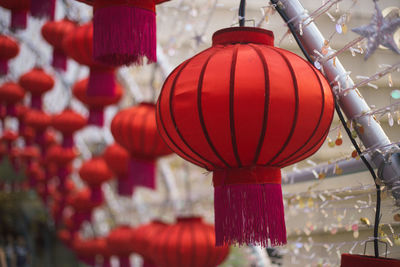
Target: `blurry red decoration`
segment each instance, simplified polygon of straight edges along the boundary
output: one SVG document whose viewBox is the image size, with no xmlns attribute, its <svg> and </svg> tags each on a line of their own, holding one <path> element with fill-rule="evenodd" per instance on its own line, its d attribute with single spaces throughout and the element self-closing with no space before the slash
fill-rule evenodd
<svg viewBox="0 0 400 267">
<path fill-rule="evenodd" d="M 52 66 L 58 69 L 66 71 L 67 67 L 67 57 L 64 50 L 63 43 L 65 37 L 70 33 L 74 31 L 77 27 L 75 23 L 67 19 L 56 21 L 49 21 L 44 24 L 41 31 L 44 39 L 53 47 L 53 51 Z"/>
<path fill-rule="evenodd" d="M 92 210 L 100 204 L 91 200 L 91 191 L 90 189 L 85 187 L 79 191 L 74 193 L 70 198 L 69 201 L 70 205 L 73 207 L 75 212 L 72 219 L 73 221 L 73 226 L 71 230 L 74 231 L 80 230 L 79 229 L 81 225 L 84 221 L 90 221 L 91 219 Z"/>
<path fill-rule="evenodd" d="M 62 242 L 68 247 L 70 247 L 72 246 L 73 236 L 70 231 L 66 230 L 67 229 L 57 230 L 57 238 Z"/>
<path fill-rule="evenodd" d="M 40 18 L 46 18 L 50 20 L 54 20 L 55 15 L 56 1 L 57 0 L 31 0 L 30 13 L 33 17 Z"/>
<path fill-rule="evenodd" d="M 341 261 L 341 267 L 378 267 L 376 266 L 383 267 L 396 267 L 400 266 L 400 260 L 396 259 L 386 258 L 378 258 L 370 256 L 361 255 L 349 254 L 342 254 Z"/>
<path fill-rule="evenodd" d="M 35 67 L 31 70 L 20 77 L 19 84 L 27 91 L 31 94 L 31 108 L 38 109 L 38 110 L 42 109 L 42 95 L 53 88 L 55 82 L 53 77 L 45 72 L 42 68 Z"/>
<path fill-rule="evenodd" d="M 11 12 L 11 19 L 10 28 L 14 30 L 21 29 L 26 29 L 27 25 L 27 20 L 28 12 L 30 8 L 30 4 L 31 0 L 0 0 L 0 6 L 10 10 Z M 35 1 L 37 0 L 32 0 Z"/>
<path fill-rule="evenodd" d="M 57 167 L 57 175 L 59 179 L 59 182 L 58 189 L 61 193 L 65 193 L 66 191 L 66 179 L 70 171 L 70 165 L 77 155 L 77 153 L 75 149 L 71 147 L 72 148 L 62 148 L 64 147 L 58 145 L 54 145 L 47 150 L 47 160 L 53 162 Z"/>
<path fill-rule="evenodd" d="M 22 104 L 19 104 L 15 106 L 15 110 L 16 116 L 18 120 L 18 131 L 20 136 L 22 136 L 24 135 L 25 127 L 25 116 L 29 108 Z M 22 87 L 21 88 L 23 91 Z"/>
<path fill-rule="evenodd" d="M 101 187 L 102 183 L 106 182 L 112 178 L 112 174 L 106 163 L 102 157 L 94 157 L 89 160 L 83 163 L 79 170 L 79 174 L 82 180 L 86 182 L 91 189 L 91 200 L 96 203 L 102 203 L 103 197 Z"/>
<path fill-rule="evenodd" d="M 118 194 L 125 196 L 129 196 L 132 195 L 134 187 L 128 176 L 129 166 L 130 157 L 128 151 L 117 143 L 111 145 L 106 148 L 103 155 L 104 159 L 111 170 L 117 177 L 118 181 L 117 188 Z"/>
<path fill-rule="evenodd" d="M 216 239 L 216 245 L 237 243 L 242 244 L 256 244 L 267 246 L 269 238 L 272 245 L 286 244 L 286 234 L 281 186 L 281 168 L 304 159 L 317 151 L 326 137 L 332 120 L 334 107 L 332 94 L 329 84 L 320 72 L 300 57 L 290 52 L 273 46 L 273 32 L 256 28 L 238 27 L 220 30 L 213 35 L 213 47 L 184 62 L 173 71 L 164 83 L 157 105 L 157 122 L 160 133 L 169 146 L 179 155 L 189 161 L 213 172 Z"/>
<path fill-rule="evenodd" d="M 88 124 L 99 126 L 103 126 L 104 122 L 104 107 L 111 105 L 118 103 L 122 96 L 123 92 L 120 85 L 116 84 L 115 88 L 115 92 L 114 96 L 91 96 L 87 95 L 88 85 L 88 79 L 84 79 L 76 83 L 73 87 L 72 91 L 74 96 L 80 101 L 88 107 L 89 111 Z"/>
<path fill-rule="evenodd" d="M 98 255 L 100 251 L 99 244 L 98 244 L 96 239 L 86 239 L 88 240 L 83 239 L 78 235 L 80 234 L 76 234 L 73 241 L 73 248 L 77 255 L 79 259 L 89 266 L 96 266 L 96 255 Z"/>
<path fill-rule="evenodd" d="M 16 83 L 11 82 L 7 82 L 0 86 L 0 102 L 6 104 L 6 114 L 9 116 L 16 116 L 16 112 L 15 107 L 17 103 L 23 100 L 25 93 L 22 87 L 20 86 Z"/>
<path fill-rule="evenodd" d="M 63 140 L 62 145 L 67 148 L 73 147 L 74 143 L 73 136 L 75 132 L 83 128 L 87 124 L 87 120 L 82 116 L 71 109 L 67 108 L 60 113 L 52 117 L 52 127 L 61 132 L 63 136 Z"/>
<path fill-rule="evenodd" d="M 131 242 L 132 228 L 128 226 L 120 226 L 113 229 L 109 234 L 107 238 L 107 245 L 109 252 L 113 255 L 117 256 L 119 259 L 119 267 L 130 267 L 130 261 L 129 257 L 131 253 L 133 253 Z"/>
<path fill-rule="evenodd" d="M 2 135 L 0 139 L 1 141 L 5 143 L 9 152 L 11 152 L 12 145 L 13 143 L 18 137 L 17 133 L 11 130 L 5 130 Z"/>
<path fill-rule="evenodd" d="M 30 164 L 27 169 L 26 172 L 26 176 L 28 177 L 28 181 L 31 188 L 32 188 L 36 187 L 39 183 L 43 183 L 45 180 L 45 175 L 44 171 L 37 162 L 33 162 L 35 163 Z"/>
<path fill-rule="evenodd" d="M 159 232 L 156 238 L 152 241 L 151 248 L 153 252 L 153 259 L 158 267 L 167 267 L 171 266 L 178 267 L 212 267 L 217 266 L 225 260 L 229 253 L 229 247 L 215 247 L 215 240 L 214 227 L 211 225 L 205 224 L 200 217 L 188 217 L 186 218 L 178 218 L 176 223 L 171 225 L 166 226 L 163 230 Z"/>
<path fill-rule="evenodd" d="M 87 96 L 114 96 L 116 93 L 116 84 L 114 68 L 100 63 L 93 60 L 93 54 L 92 50 L 93 42 L 93 25 L 90 23 L 77 27 L 76 29 L 65 36 L 63 43 L 64 50 L 67 55 L 79 63 L 88 66 L 90 70 Z"/>
<path fill-rule="evenodd" d="M 40 110 L 32 110 L 27 113 L 25 117 L 25 121 L 26 125 L 34 129 L 35 131 L 35 141 L 41 148 L 43 153 L 47 145 L 46 142 L 46 137 L 45 132 L 46 128 L 50 126 L 51 122 L 51 116 Z"/>
<path fill-rule="evenodd" d="M 19 46 L 16 40 L 9 36 L 3 35 L 0 34 L 0 76 L 8 73 L 8 61 L 11 59 L 16 57 L 19 53 Z"/>
<path fill-rule="evenodd" d="M 114 137 L 115 141 L 125 148 L 130 153 L 131 159 L 129 169 L 129 179 L 136 185 L 144 186 L 153 189 L 155 188 L 155 160 L 159 157 L 173 153 L 166 145 L 157 131 L 155 116 L 155 105 L 150 103 L 142 103 L 137 106 L 123 110 L 116 114 L 111 125 L 111 131 Z"/>
</svg>

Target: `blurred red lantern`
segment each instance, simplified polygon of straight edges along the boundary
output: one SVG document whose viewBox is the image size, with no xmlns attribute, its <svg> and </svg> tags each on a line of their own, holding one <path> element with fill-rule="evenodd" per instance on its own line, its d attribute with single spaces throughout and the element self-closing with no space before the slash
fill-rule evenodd
<svg viewBox="0 0 400 267">
<path fill-rule="evenodd" d="M 6 104 L 6 114 L 10 116 L 16 116 L 16 112 L 15 107 L 17 103 L 23 100 L 25 92 L 24 92 L 23 88 L 18 85 L 17 83 L 11 82 L 7 82 L 0 86 L 0 101 Z"/>
<path fill-rule="evenodd" d="M 39 158 L 40 154 L 40 153 L 39 149 L 35 146 L 25 146 L 20 152 L 20 156 L 26 167 L 29 167 L 35 160 Z"/>
<path fill-rule="evenodd" d="M 9 36 L 3 35 L 0 34 L 0 76 L 8 73 L 8 61 L 11 59 L 16 57 L 19 53 L 19 46 L 16 40 L 13 38 Z"/>
<path fill-rule="evenodd" d="M 74 193 L 70 198 L 68 201 L 71 206 L 74 210 L 75 211 L 72 218 L 73 224 L 72 231 L 78 231 L 80 227 L 84 221 L 91 221 L 91 216 L 93 209 L 99 205 L 100 203 L 95 202 L 91 200 L 91 191 L 90 189 L 85 187 L 79 191 Z"/>
<path fill-rule="evenodd" d="M 91 200 L 96 203 L 101 203 L 103 199 L 103 196 L 101 188 L 102 183 L 106 182 L 112 178 L 112 174 L 106 163 L 102 157 L 94 157 L 89 160 L 83 163 L 79 171 L 79 174 L 82 180 L 86 182 L 91 189 Z"/>
<path fill-rule="evenodd" d="M 31 3 L 30 9 L 30 13 L 33 17 L 40 18 L 46 18 L 50 20 L 54 20 L 55 14 L 56 0 L 32 0 Z"/>
<path fill-rule="evenodd" d="M 157 122 L 160 133 L 169 146 L 179 155 L 189 161 L 213 172 L 216 239 L 217 245 L 236 243 L 268 245 L 268 237 L 273 245 L 286 244 L 286 234 L 281 187 L 281 168 L 306 158 L 316 152 L 326 137 L 333 117 L 334 103 L 330 87 L 323 75 L 310 64 L 298 56 L 288 51 L 273 47 L 273 32 L 256 28 L 238 27 L 220 30 L 213 35 L 213 47 L 184 62 L 172 72 L 165 82 L 158 100 L 157 113 Z"/>
<path fill-rule="evenodd" d="M 45 130 L 50 126 L 51 122 L 51 117 L 47 114 L 44 112 L 40 110 L 31 110 L 26 114 L 25 118 L 25 122 L 27 126 L 33 128 L 35 131 L 35 141 L 41 148 L 43 153 L 45 152 L 46 144 L 46 137 Z"/>
<path fill-rule="evenodd" d="M 52 66 L 58 69 L 66 71 L 67 67 L 67 57 L 63 45 L 64 38 L 70 33 L 74 31 L 77 27 L 75 23 L 67 19 L 56 21 L 49 21 L 44 24 L 41 31 L 43 38 L 53 47 L 53 51 Z"/>
<path fill-rule="evenodd" d="M 88 124 L 96 125 L 99 126 L 103 126 L 104 122 L 104 107 L 111 105 L 118 103 L 122 96 L 123 92 L 120 85 L 116 84 L 115 89 L 115 93 L 113 97 L 107 96 L 91 96 L 87 95 L 88 85 L 88 79 L 85 79 L 78 82 L 74 85 L 72 90 L 73 94 L 76 98 L 87 106 L 89 110 Z"/>
<path fill-rule="evenodd" d="M 60 113 L 52 117 L 52 127 L 61 132 L 63 136 L 63 140 L 62 145 L 67 148 L 73 147 L 74 143 L 73 136 L 75 132 L 81 129 L 85 126 L 87 122 L 85 118 L 71 109 L 67 108 Z"/>
<path fill-rule="evenodd" d="M 153 239 L 151 246 L 153 253 L 152 257 L 158 267 L 167 267 L 171 266 L 178 267 L 212 267 L 217 266 L 225 260 L 229 253 L 229 247 L 215 247 L 215 240 L 214 227 L 211 225 L 205 224 L 200 217 L 189 217 L 185 218 L 178 218 L 176 223 L 165 227 L 164 229 L 157 234 L 157 238 Z"/>
<path fill-rule="evenodd" d="M 93 27 L 91 23 L 89 23 L 78 27 L 64 37 L 63 46 L 67 55 L 79 63 L 88 66 L 90 69 L 89 81 L 88 85 L 87 96 L 108 96 L 110 97 L 115 96 L 116 90 L 115 70 L 114 68 L 100 63 L 93 60 L 92 45 L 93 47 Z"/>
<path fill-rule="evenodd" d="M 108 146 L 105 150 L 103 155 L 104 159 L 111 170 L 117 177 L 118 181 L 117 188 L 118 194 L 125 196 L 130 196 L 133 192 L 134 186 L 131 180 L 128 176 L 129 164 L 129 155 L 128 151 L 118 144 L 116 143 Z"/>
<path fill-rule="evenodd" d="M 11 152 L 12 145 L 13 143 L 18 137 L 17 133 L 11 130 L 5 130 L 2 135 L 0 139 L 1 141 L 5 143 L 9 152 Z"/>
<path fill-rule="evenodd" d="M 109 234 L 107 238 L 107 247 L 109 252 L 113 255 L 117 256 L 119 259 L 119 267 L 130 267 L 130 261 L 129 257 L 132 252 L 133 254 L 131 241 L 132 229 L 130 226 L 120 226 L 113 229 Z"/>
<path fill-rule="evenodd" d="M 31 70 L 20 77 L 19 84 L 27 91 L 31 94 L 31 108 L 41 110 L 42 108 L 42 95 L 53 88 L 55 82 L 53 77 L 45 72 L 42 68 L 35 67 Z"/>
<path fill-rule="evenodd" d="M 129 168 L 129 175 L 135 185 L 139 185 L 154 189 L 155 187 L 155 160 L 159 157 L 170 154 L 171 150 L 165 144 L 158 133 L 155 118 L 155 105 L 150 103 L 142 103 L 136 107 L 132 107 L 121 111 L 117 113 L 112 122 L 111 127 L 111 131 L 114 137 L 115 141 L 125 148 L 130 153 L 131 159 Z"/>
<path fill-rule="evenodd" d="M 61 193 L 65 193 L 66 191 L 66 179 L 68 175 L 70 172 L 70 165 L 77 155 L 77 153 L 75 149 L 71 147 L 72 148 L 62 148 L 64 147 L 58 145 L 54 145 L 47 150 L 47 156 L 46 154 L 47 161 L 51 161 L 52 162 L 57 166 L 57 174 L 59 181 L 58 189 Z"/>
<path fill-rule="evenodd" d="M 33 163 L 29 165 L 26 171 L 26 175 L 28 179 L 29 184 L 31 188 L 35 188 L 38 184 L 43 183 L 45 180 L 45 174 L 43 169 L 37 162 L 33 162 Z"/>
<path fill-rule="evenodd" d="M 98 255 L 99 251 L 100 250 L 96 239 L 82 239 L 79 235 L 75 235 L 73 242 L 73 248 L 77 255 L 79 259 L 89 266 L 96 266 L 96 255 Z"/>
<path fill-rule="evenodd" d="M 66 229 L 62 229 L 57 231 L 57 235 L 58 239 L 68 247 L 71 248 L 73 240 L 73 234 L 72 236 L 71 232 Z"/>
<path fill-rule="evenodd" d="M 4 8 L 9 9 L 11 12 L 11 19 L 10 28 L 14 30 L 21 29 L 26 29 L 27 25 L 27 20 L 28 12 L 30 8 L 30 4 L 31 0 L 0 0 L 0 5 Z M 35 1 L 37 0 L 32 0 Z"/>
</svg>

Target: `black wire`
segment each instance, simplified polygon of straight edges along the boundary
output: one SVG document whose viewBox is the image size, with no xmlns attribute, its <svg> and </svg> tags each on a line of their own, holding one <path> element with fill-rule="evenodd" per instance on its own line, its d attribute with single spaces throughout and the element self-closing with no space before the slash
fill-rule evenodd
<svg viewBox="0 0 400 267">
<path fill-rule="evenodd" d="M 239 19 L 239 26 L 241 27 L 245 26 L 245 12 L 246 0 L 240 0 L 240 4 L 238 13 Z"/>
<path fill-rule="evenodd" d="M 344 128 L 349 138 L 356 150 L 361 159 L 368 169 L 370 173 L 374 180 L 376 187 L 377 194 L 376 199 L 376 206 L 374 228 L 374 251 L 375 257 L 379 257 L 379 251 L 378 242 L 379 244 L 378 235 L 378 231 L 380 218 L 381 200 L 381 191 L 380 187 L 377 183 L 377 177 L 371 165 L 364 156 L 361 151 L 356 141 L 352 136 L 350 129 L 348 127 L 342 112 L 339 106 L 336 97 L 335 99 L 335 109 Z M 296 32 L 294 25 L 290 22 L 288 17 L 284 11 L 280 7 L 277 0 L 270 0 L 272 4 L 274 4 L 276 10 L 282 18 L 285 21 L 297 43 L 307 60 L 313 65 L 313 61 L 305 49 L 301 41 Z"/>
</svg>

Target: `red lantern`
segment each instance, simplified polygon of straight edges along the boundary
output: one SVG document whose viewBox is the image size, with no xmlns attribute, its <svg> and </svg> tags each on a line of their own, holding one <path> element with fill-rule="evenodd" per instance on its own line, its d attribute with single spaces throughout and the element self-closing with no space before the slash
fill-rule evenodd
<svg viewBox="0 0 400 267">
<path fill-rule="evenodd" d="M 160 133 L 169 146 L 180 156 L 213 172 L 216 239 L 217 245 L 236 243 L 268 245 L 268 237 L 273 245 L 286 244 L 286 235 L 281 187 L 281 168 L 306 158 L 316 152 L 327 136 L 333 115 L 334 103 L 330 87 L 323 75 L 310 64 L 291 52 L 273 47 L 273 32 L 256 28 L 238 27 L 220 30 L 213 35 L 213 47 L 184 62 L 171 73 L 164 84 L 157 104 L 157 122 Z"/>
<path fill-rule="evenodd" d="M 93 47 L 93 25 L 89 23 L 76 28 L 74 31 L 73 31 L 65 36 L 63 43 L 64 50 L 67 55 L 79 63 L 88 66 L 90 69 L 89 81 L 87 95 L 90 96 L 106 96 L 113 97 L 116 93 L 116 84 L 114 68 L 100 63 L 93 60 L 92 45 Z"/>
<path fill-rule="evenodd" d="M 27 25 L 27 15 L 30 8 L 30 4 L 31 0 L 0 0 L 0 5 L 4 8 L 9 9 L 11 12 L 11 19 L 10 28 L 15 30 L 20 29 L 26 29 Z"/>
<path fill-rule="evenodd" d="M 31 108 L 41 110 L 42 108 L 42 95 L 53 88 L 55 82 L 52 76 L 48 74 L 41 68 L 35 67 L 30 71 L 21 76 L 19 80 L 19 84 L 27 91 L 31 93 Z"/>
<path fill-rule="evenodd" d="M 27 113 L 25 117 L 25 121 L 26 125 L 34 129 L 35 131 L 35 141 L 41 148 L 43 153 L 45 152 L 46 144 L 46 136 L 45 131 L 48 126 L 50 126 L 51 122 L 51 117 L 44 112 L 40 110 L 32 110 Z"/>
<path fill-rule="evenodd" d="M 383 267 L 396 267 L 400 266 L 400 260 L 396 259 L 386 258 L 382 258 L 380 257 L 378 258 L 370 256 L 361 255 L 347 254 L 342 254 L 341 261 L 341 267 L 378 267 L 376 266 Z"/>
<path fill-rule="evenodd" d="M 26 172 L 26 176 L 28 177 L 28 181 L 31 188 L 35 188 L 38 184 L 43 183 L 45 180 L 45 175 L 44 171 L 37 162 L 33 162 L 35 163 L 30 164 L 27 169 Z"/>
<path fill-rule="evenodd" d="M 85 79 L 78 82 L 74 85 L 72 90 L 73 94 L 76 98 L 87 106 L 89 110 L 88 124 L 99 126 L 103 126 L 104 122 L 104 108 L 109 105 L 112 105 L 118 103 L 122 96 L 123 92 L 120 85 L 116 84 L 115 89 L 115 93 L 113 97 L 107 96 L 91 96 L 87 95 L 88 85 L 88 79 Z"/>
<path fill-rule="evenodd" d="M 99 205 L 101 203 L 93 202 L 91 199 L 91 191 L 90 189 L 85 187 L 79 191 L 73 194 L 68 201 L 73 208 L 75 212 L 72 219 L 73 221 L 73 226 L 71 230 L 75 232 L 76 230 L 77 232 L 84 221 L 89 221 L 91 220 L 91 216 L 93 209 Z"/>
<path fill-rule="evenodd" d="M 3 35 L 0 34 L 0 76 L 8 73 L 8 61 L 11 59 L 16 57 L 19 53 L 19 46 L 16 40 L 9 36 Z"/>
<path fill-rule="evenodd" d="M 107 238 L 107 247 L 110 253 L 118 257 L 119 259 L 119 267 L 130 267 L 130 261 L 129 257 L 131 253 L 133 253 L 131 242 L 132 228 L 128 226 L 119 226 L 110 232 Z"/>
<path fill-rule="evenodd" d="M 103 199 L 102 194 L 101 185 L 112 178 L 112 174 L 106 163 L 102 157 L 95 157 L 83 163 L 79 171 L 79 174 L 82 180 L 86 182 L 91 189 L 91 200 L 96 203 L 101 203 Z"/>
<path fill-rule="evenodd" d="M 178 218 L 176 223 L 165 227 L 152 242 L 151 247 L 153 254 L 153 259 L 158 267 L 167 267 L 171 266 L 178 267 L 212 267 L 217 266 L 225 260 L 229 253 L 229 247 L 216 247 L 214 242 L 215 238 L 214 229 L 212 225 L 205 224 L 200 217 L 190 217 L 186 218 Z"/>
<path fill-rule="evenodd" d="M 25 92 L 24 92 L 23 88 L 18 85 L 18 84 L 11 82 L 7 82 L 0 86 L 0 101 L 6 104 L 6 114 L 10 116 L 16 116 L 16 112 L 15 107 L 16 103 L 17 103 L 23 100 Z"/>
<path fill-rule="evenodd" d="M 78 235 L 77 234 L 74 238 L 73 243 L 73 247 L 79 259 L 89 266 L 96 266 L 96 255 L 98 255 L 99 251 L 99 247 L 97 242 L 96 239 L 89 239 L 85 240 L 83 239 Z"/>
<path fill-rule="evenodd" d="M 111 131 L 117 143 L 118 143 L 129 151 L 131 158 L 129 173 L 130 177 L 135 185 L 139 185 L 154 189 L 155 187 L 155 161 L 158 157 L 170 154 L 171 150 L 165 144 L 158 133 L 155 118 L 155 105 L 150 103 L 143 103 L 138 106 L 126 109 L 119 112 L 114 118 L 111 125 Z"/>
<path fill-rule="evenodd" d="M 65 37 L 76 29 L 76 24 L 68 19 L 64 19 L 59 21 L 49 21 L 43 25 L 41 32 L 43 37 L 53 48 L 53 53 L 52 66 L 58 69 L 66 71 L 67 67 L 67 57 L 63 46 L 63 42 Z"/>
<path fill-rule="evenodd" d="M 58 189 L 61 193 L 65 193 L 67 191 L 66 184 L 66 179 L 70 172 L 70 165 L 77 155 L 77 153 L 75 149 L 71 147 L 72 148 L 64 148 L 58 145 L 54 145 L 47 150 L 47 160 L 53 162 L 57 167 L 57 174 L 59 181 Z"/>
<path fill-rule="evenodd" d="M 33 17 L 40 18 L 46 18 L 50 20 L 54 20 L 56 3 L 56 0 L 31 0 L 30 12 Z"/>
<path fill-rule="evenodd" d="M 134 186 L 128 176 L 129 166 L 129 154 L 126 149 L 116 143 L 111 145 L 106 148 L 103 155 L 104 159 L 111 170 L 117 176 L 118 180 L 117 189 L 119 195 L 128 196 L 132 195 Z"/>
<path fill-rule="evenodd" d="M 11 151 L 12 145 L 13 143 L 18 137 L 17 133 L 14 132 L 10 130 L 5 130 L 3 133 L 3 134 L 0 139 L 3 142 L 7 145 L 7 148 L 10 153 Z"/>
<path fill-rule="evenodd" d="M 63 147 L 69 148 L 73 147 L 74 143 L 73 136 L 75 132 L 81 129 L 85 126 L 87 122 L 85 118 L 71 109 L 67 108 L 59 114 L 53 116 L 52 121 L 52 127 L 61 132 L 63 136 L 63 144 L 62 142 Z"/>
</svg>

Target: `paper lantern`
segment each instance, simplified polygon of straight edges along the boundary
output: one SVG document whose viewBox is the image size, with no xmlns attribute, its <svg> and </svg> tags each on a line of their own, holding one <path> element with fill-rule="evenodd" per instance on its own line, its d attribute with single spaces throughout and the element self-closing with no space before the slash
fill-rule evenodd
<svg viewBox="0 0 400 267">
<path fill-rule="evenodd" d="M 130 267 L 130 261 L 129 257 L 132 252 L 131 238 L 132 232 L 132 228 L 129 226 L 119 226 L 111 231 L 107 237 L 107 247 L 110 253 L 118 257 L 119 259 L 119 267 Z"/>
<path fill-rule="evenodd" d="M 237 243 L 242 244 L 256 244 L 267 246 L 269 237 L 272 245 L 286 244 L 286 235 L 281 187 L 281 168 L 299 161 L 315 153 L 322 144 L 328 133 L 333 116 L 334 104 L 330 87 L 323 75 L 310 64 L 298 56 L 290 52 L 273 46 L 273 33 L 259 28 L 236 27 L 220 30 L 214 34 L 212 47 L 181 64 L 169 76 L 163 86 L 157 105 L 157 121 L 160 134 L 171 148 L 179 155 L 189 161 L 213 172 L 216 241 L 217 245 Z"/>
<path fill-rule="evenodd" d="M 27 18 L 28 12 L 30 8 L 30 4 L 31 0 L 0 0 L 0 6 L 4 8 L 9 9 L 11 12 L 11 19 L 10 28 L 14 30 L 22 29 L 26 29 L 27 25 Z M 32 1 L 36 1 L 38 0 L 34 0 Z"/>
<path fill-rule="evenodd" d="M 15 107 L 17 103 L 23 100 L 25 92 L 24 91 L 22 87 L 21 87 L 17 84 L 13 82 L 5 82 L 4 84 L 0 86 L 0 101 L 4 103 L 6 106 L 6 115 L 11 116 L 16 116 L 16 112 Z"/>
<path fill-rule="evenodd" d="M 28 179 L 29 185 L 31 188 L 35 188 L 39 183 L 43 183 L 45 180 L 45 175 L 44 171 L 41 167 L 37 162 L 32 162 L 34 163 L 30 164 L 26 170 L 26 175 Z"/>
<path fill-rule="evenodd" d="M 105 150 L 103 155 L 104 159 L 111 170 L 116 176 L 118 180 L 117 188 L 118 194 L 125 196 L 129 196 L 133 194 L 134 184 L 128 176 L 129 168 L 129 154 L 126 149 L 116 143 L 109 146 Z"/>
<path fill-rule="evenodd" d="M 18 134 L 11 130 L 5 130 L 2 135 L 0 139 L 0 140 L 6 144 L 7 148 L 8 151 L 10 152 L 14 141 L 18 138 Z"/>
<path fill-rule="evenodd" d="M 91 96 L 87 95 L 88 85 L 88 79 L 84 79 L 76 83 L 73 87 L 72 92 L 75 97 L 84 104 L 88 107 L 89 111 L 88 124 L 99 126 L 103 126 L 104 122 L 104 107 L 111 105 L 118 103 L 122 96 L 123 91 L 119 84 L 116 84 L 115 88 L 115 92 L 114 96 L 110 97 L 104 96 Z"/>
<path fill-rule="evenodd" d="M 106 163 L 102 157 L 94 157 L 89 160 L 83 163 L 79 170 L 79 174 L 82 180 L 86 182 L 91 189 L 91 200 L 96 203 L 101 203 L 103 199 L 103 196 L 101 188 L 102 183 L 106 182 L 112 178 L 112 174 Z"/>
<path fill-rule="evenodd" d="M 31 0 L 30 13 L 33 17 L 40 18 L 46 18 L 50 20 L 54 20 L 55 14 L 56 0 Z"/>
<path fill-rule="evenodd" d="M 96 266 L 96 258 L 95 258 L 98 253 L 99 249 L 96 239 L 82 239 L 78 234 L 74 236 L 73 244 L 73 248 L 77 255 L 79 259 L 89 266 Z"/>
<path fill-rule="evenodd" d="M 73 137 L 74 133 L 83 128 L 87 124 L 87 120 L 82 116 L 74 111 L 70 108 L 67 108 L 60 113 L 52 117 L 52 127 L 61 132 L 63 136 L 63 141 L 62 143 L 63 147 L 69 148 L 73 147 L 74 143 Z"/>
<path fill-rule="evenodd" d="M 16 40 L 13 38 L 9 36 L 3 35 L 0 34 L 0 76 L 4 75 L 8 73 L 8 61 L 11 59 L 16 57 L 19 53 L 19 46 Z"/>
<path fill-rule="evenodd" d="M 34 129 L 35 131 L 35 142 L 40 146 L 43 153 L 45 152 L 46 144 L 46 138 L 45 131 L 50 124 L 51 124 L 51 116 L 40 110 L 32 110 L 27 113 L 25 117 L 25 121 L 26 125 Z"/>
<path fill-rule="evenodd" d="M 229 247 L 215 247 L 215 241 L 214 227 L 211 225 L 205 224 L 200 217 L 190 217 L 184 218 L 182 217 L 177 219 L 176 223 L 165 227 L 152 242 L 151 247 L 153 251 L 153 259 L 158 267 L 167 267 L 171 266 L 178 267 L 212 267 L 217 266 L 225 260 L 229 253 Z"/>
<path fill-rule="evenodd" d="M 45 40 L 53 47 L 53 51 L 52 66 L 60 70 L 67 70 L 67 57 L 63 45 L 64 38 L 70 33 L 74 31 L 77 27 L 75 23 L 67 19 L 56 21 L 49 21 L 44 24 L 41 30 L 42 35 Z"/>
<path fill-rule="evenodd" d="M 63 43 L 64 50 L 67 55 L 79 63 L 88 66 L 90 71 L 87 96 L 105 96 L 114 97 L 117 92 L 116 91 L 115 68 L 105 65 L 93 60 L 93 54 L 92 50 L 93 42 L 93 27 L 91 23 L 89 23 L 78 27 L 73 31 L 65 36 Z"/>
<path fill-rule="evenodd" d="M 129 168 L 129 175 L 134 183 L 134 185 L 138 185 L 147 187 L 153 189 L 155 188 L 155 160 L 159 157 L 170 154 L 171 150 L 165 144 L 158 133 L 155 118 L 155 105 L 151 103 L 141 103 L 140 105 L 123 110 L 116 114 L 111 125 L 111 131 L 114 137 L 115 141 L 125 148 L 130 153 L 131 159 Z"/>
<path fill-rule="evenodd" d="M 53 77 L 45 72 L 42 68 L 35 67 L 30 71 L 21 76 L 19 80 L 19 84 L 27 91 L 31 94 L 31 108 L 41 110 L 42 108 L 42 95 L 47 92 L 53 88 L 55 82 Z"/>
<path fill-rule="evenodd" d="M 73 222 L 73 226 L 71 230 L 75 232 L 76 230 L 77 232 L 84 221 L 89 221 L 91 220 L 91 216 L 93 209 L 99 205 L 100 203 L 92 201 L 91 198 L 91 191 L 89 188 L 85 187 L 79 191 L 74 193 L 70 198 L 68 201 L 71 206 L 74 210 L 73 219 L 72 217 Z"/>
<path fill-rule="evenodd" d="M 57 174 L 59 182 L 58 189 L 61 193 L 66 193 L 66 179 L 70 172 L 70 166 L 73 160 L 77 157 L 77 153 L 74 147 L 67 148 L 57 145 L 53 145 L 55 146 L 50 147 L 47 151 L 46 159 L 54 163 L 57 167 Z"/>
<path fill-rule="evenodd" d="M 378 267 L 376 266 L 383 267 L 396 267 L 400 266 L 400 260 L 396 259 L 386 258 L 378 258 L 370 256 L 361 255 L 349 254 L 342 254 L 341 261 L 341 267 Z"/>
</svg>

